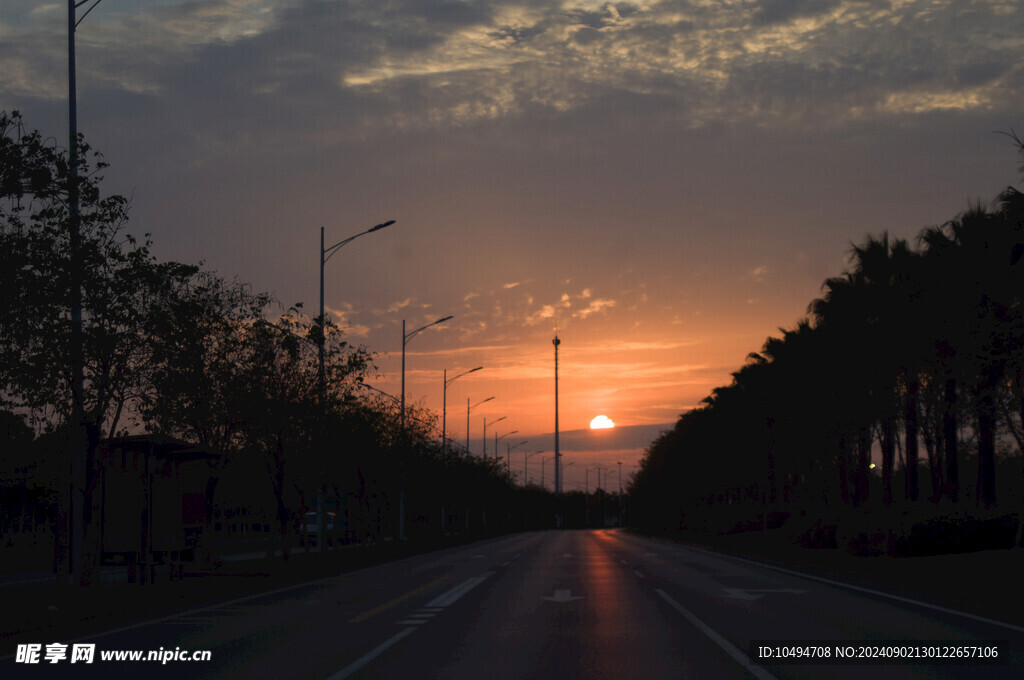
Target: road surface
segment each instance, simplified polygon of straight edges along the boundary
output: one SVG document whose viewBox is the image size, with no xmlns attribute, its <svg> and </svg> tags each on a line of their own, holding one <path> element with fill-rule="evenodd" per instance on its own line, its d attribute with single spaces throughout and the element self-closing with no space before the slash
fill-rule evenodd
<svg viewBox="0 0 1024 680">
<path fill-rule="evenodd" d="M 1 677 L 191 677 L 224 679 L 299 678 L 338 680 L 346 678 L 553 679 L 772 678 L 1024 678 L 1024 628 L 936 607 L 891 593 L 853 587 L 665 541 L 640 537 L 616 530 L 534 532 L 503 537 L 423 555 L 125 627 L 79 640 L 41 640 L 43 657 L 48 643 L 95 644 L 94 663 L 17 663 L 11 649 L 0 650 Z M 183 652 L 209 651 L 209 661 L 102 661 L 102 652 L 135 651 Z M 857 654 L 886 654 L 869 665 L 842 665 L 836 657 L 840 650 Z M 950 663 L 949 655 L 994 654 L 998 663 Z M 791 663 L 793 655 L 815 655 L 814 663 Z M 897 663 L 892 654 L 916 655 Z M 942 663 L 921 655 L 947 655 Z M 770 650 L 774 659 L 758 658 Z"/>
</svg>

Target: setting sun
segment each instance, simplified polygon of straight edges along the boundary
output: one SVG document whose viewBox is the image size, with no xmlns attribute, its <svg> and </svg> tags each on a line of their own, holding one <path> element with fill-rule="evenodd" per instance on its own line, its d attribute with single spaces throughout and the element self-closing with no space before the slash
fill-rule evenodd
<svg viewBox="0 0 1024 680">
<path fill-rule="evenodd" d="M 615 427 L 615 423 L 611 419 L 604 415 L 599 415 L 590 422 L 590 429 L 606 429 Z"/>
</svg>

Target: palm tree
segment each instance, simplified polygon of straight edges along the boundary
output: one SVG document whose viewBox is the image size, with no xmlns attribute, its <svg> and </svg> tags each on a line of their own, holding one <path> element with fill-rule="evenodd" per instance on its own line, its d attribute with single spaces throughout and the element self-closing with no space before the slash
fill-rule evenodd
<svg viewBox="0 0 1024 680">
<path fill-rule="evenodd" d="M 853 507 L 858 507 L 868 502 L 872 417 L 866 396 L 868 389 L 864 364 L 868 358 L 863 350 L 865 329 L 861 321 L 867 315 L 862 309 L 865 303 L 862 282 L 849 271 L 840 276 L 828 279 L 823 285 L 826 294 L 810 304 L 808 311 L 830 358 L 825 364 L 832 372 L 832 383 L 838 391 L 833 400 L 837 439 L 840 443 L 840 462 L 852 443 L 857 453 L 853 466 L 852 479 L 844 478 L 841 482 L 841 487 L 849 481 L 853 485 L 850 501 Z"/>
<path fill-rule="evenodd" d="M 1010 371 L 1010 362 L 1021 342 L 1014 329 L 1020 327 L 1019 304 L 1020 275 L 1011 264 L 1021 238 L 1021 225 L 1012 223 L 1004 214 L 987 210 L 975 203 L 965 212 L 941 226 L 927 229 L 920 235 L 930 261 L 937 302 L 941 301 L 943 313 L 936 345 L 946 378 L 946 426 L 943 431 L 946 442 L 947 485 L 950 498 L 956 502 L 958 475 L 956 452 L 956 432 L 952 416 L 957 396 L 965 395 L 970 398 L 975 420 L 979 457 L 977 501 L 988 508 L 996 503 L 995 476 L 995 449 L 997 418 L 997 394 Z M 958 393 L 957 382 L 966 388 Z"/>
</svg>

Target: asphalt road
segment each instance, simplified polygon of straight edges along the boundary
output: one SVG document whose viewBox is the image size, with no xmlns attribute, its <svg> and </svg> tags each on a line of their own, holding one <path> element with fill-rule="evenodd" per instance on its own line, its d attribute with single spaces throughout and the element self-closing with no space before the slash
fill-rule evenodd
<svg viewBox="0 0 1024 680">
<path fill-rule="evenodd" d="M 425 678 L 479 679 L 568 678 L 759 678 L 1024 678 L 1024 629 L 932 606 L 891 593 L 853 587 L 710 552 L 613 530 L 523 533 L 440 551 L 126 627 L 79 640 L 38 640 L 44 645 L 55 642 L 97 645 L 94 663 L 21 664 L 9 657 L 0 659 L 0 676 L 7 677 L 177 677 L 262 679 Z M 128 662 L 101 661 L 103 651 L 210 650 L 210 661 Z M 991 654 L 994 648 L 999 664 L 957 663 L 920 658 L 920 654 Z M 840 664 L 838 651 L 887 655 L 867 665 Z M 777 658 L 766 660 L 752 657 L 751 641 L 763 641 Z M 778 654 L 820 655 L 811 663 L 778 662 Z M 898 663 L 891 654 L 918 655 Z"/>
</svg>

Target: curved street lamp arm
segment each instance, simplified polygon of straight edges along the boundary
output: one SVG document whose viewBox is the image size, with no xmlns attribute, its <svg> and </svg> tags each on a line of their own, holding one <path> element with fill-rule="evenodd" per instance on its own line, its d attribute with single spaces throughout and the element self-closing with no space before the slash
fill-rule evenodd
<svg viewBox="0 0 1024 680">
<path fill-rule="evenodd" d="M 407 333 L 403 338 L 403 347 L 413 337 L 417 334 L 430 327 L 447 321 L 453 318 L 453 315 L 449 315 Z"/>
<path fill-rule="evenodd" d="M 450 384 L 459 378 L 469 374 L 483 369 L 483 367 L 481 366 L 469 370 L 462 373 L 452 378 L 445 381 L 445 386 Z"/>
<path fill-rule="evenodd" d="M 471 406 L 470 409 L 474 408 L 480 405 L 489 401 L 493 400 L 495 397 L 492 396 L 485 399 Z"/>
<path fill-rule="evenodd" d="M 365 231 L 343 240 L 329 247 L 323 249 L 322 254 L 324 263 L 343 246 L 362 236 L 382 229 L 395 223 L 395 220 L 389 220 L 389 221 L 379 224 Z"/>
<path fill-rule="evenodd" d="M 76 29 L 78 26 L 85 18 L 102 0 L 96 0 L 83 14 L 80 18 L 78 18 L 74 25 Z M 74 8 L 77 9 L 82 6 L 88 3 L 90 0 L 80 0 L 79 2 L 75 3 Z"/>
</svg>

